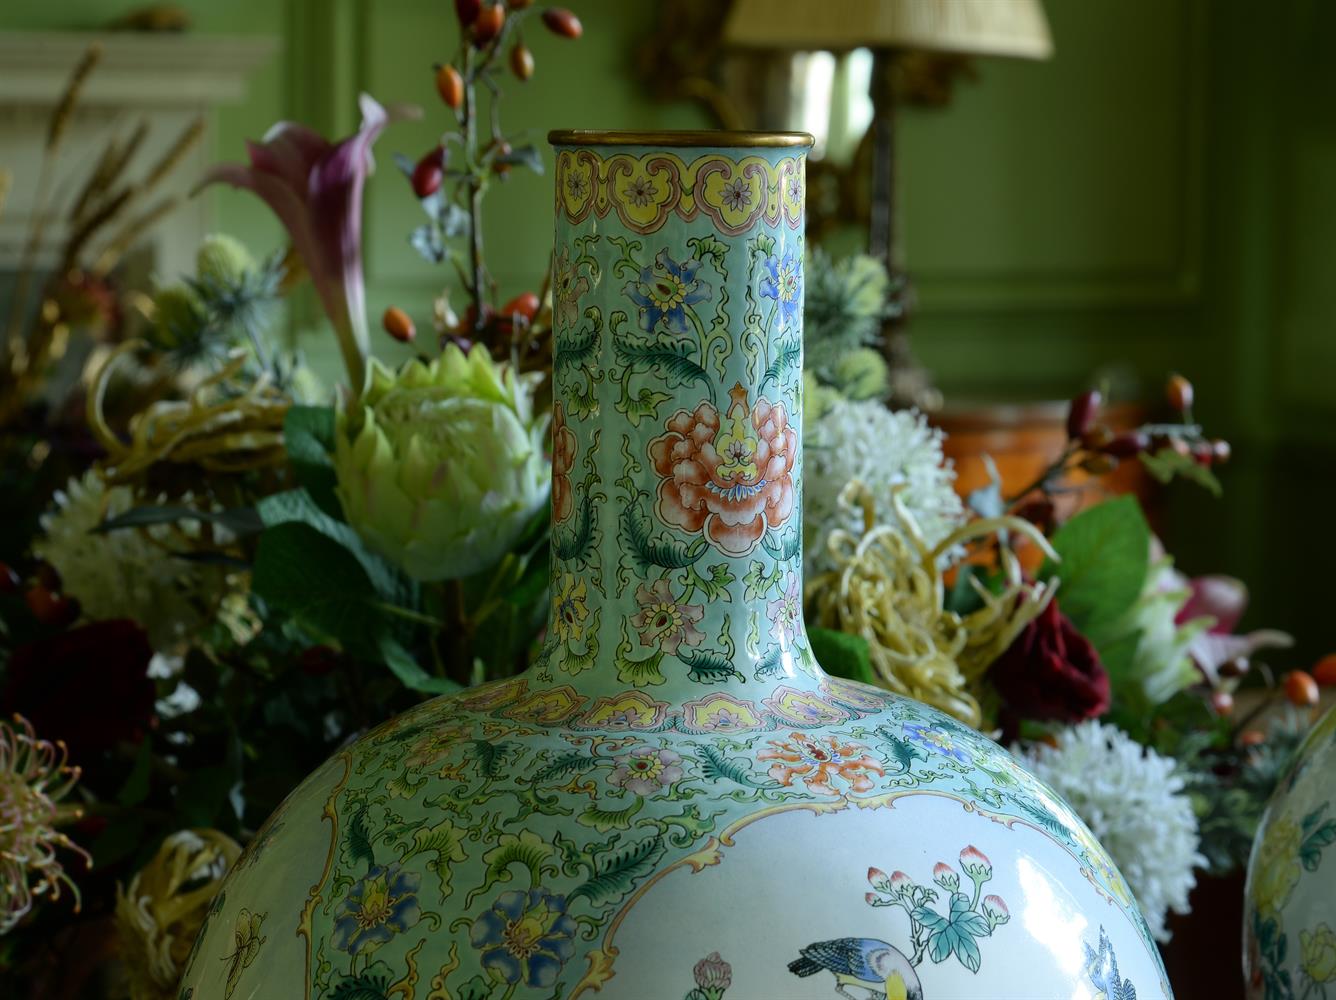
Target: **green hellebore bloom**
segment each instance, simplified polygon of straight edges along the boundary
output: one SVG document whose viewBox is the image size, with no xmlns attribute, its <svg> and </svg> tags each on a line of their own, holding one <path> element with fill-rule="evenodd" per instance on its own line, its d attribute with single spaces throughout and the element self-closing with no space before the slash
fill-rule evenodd
<svg viewBox="0 0 1336 1000">
<path fill-rule="evenodd" d="M 465 354 L 451 344 L 430 364 L 410 360 L 397 374 L 372 359 L 366 391 L 359 400 L 348 401 L 337 415 L 335 457 L 338 494 L 348 521 L 370 545 L 419 581 L 467 577 L 491 566 L 508 551 L 549 496 L 552 470 L 543 450 L 550 415 L 533 416 L 533 393 L 538 374 L 517 375 L 508 364 L 495 364 L 482 347 Z"/>
</svg>

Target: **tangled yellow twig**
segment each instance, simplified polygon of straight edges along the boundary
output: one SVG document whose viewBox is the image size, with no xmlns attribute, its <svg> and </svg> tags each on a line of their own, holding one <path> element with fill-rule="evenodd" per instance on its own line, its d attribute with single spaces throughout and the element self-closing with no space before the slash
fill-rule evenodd
<svg viewBox="0 0 1336 1000">
<path fill-rule="evenodd" d="M 186 400 L 159 400 L 131 419 L 128 444 L 109 426 L 102 409 L 111 375 L 118 361 L 141 344 L 133 341 L 118 345 L 89 384 L 87 399 L 88 422 L 93 433 L 107 452 L 105 467 L 109 480 L 126 482 L 158 462 L 193 463 L 209 471 L 235 472 L 278 465 L 284 462 L 283 421 L 292 402 L 263 374 L 240 389 L 236 377 L 245 366 L 245 353 L 233 352 L 221 368 L 201 381 Z"/>
<path fill-rule="evenodd" d="M 905 508 L 897 488 L 891 500 L 898 525 L 876 525 L 874 499 L 864 485 L 855 481 L 844 489 L 840 503 L 863 511 L 862 536 L 838 529 L 830 533 L 825 543 L 834 568 L 815 577 L 806 588 L 814 623 L 864 637 L 869 643 L 871 662 L 885 687 L 939 708 L 975 728 L 983 724 L 980 681 L 987 668 L 1049 603 L 1058 581 L 1041 584 L 1026 582 L 1014 554 L 1005 546 L 1000 547 L 1007 586 L 998 594 L 970 580 L 983 603 L 980 608 L 964 616 L 944 609 L 945 587 L 940 566 L 943 554 L 968 541 L 1006 531 L 1025 534 L 1053 559 L 1057 557 L 1042 534 L 1029 522 L 1010 516 L 978 519 L 964 525 L 934 546 L 928 546 L 911 513 Z"/>
</svg>

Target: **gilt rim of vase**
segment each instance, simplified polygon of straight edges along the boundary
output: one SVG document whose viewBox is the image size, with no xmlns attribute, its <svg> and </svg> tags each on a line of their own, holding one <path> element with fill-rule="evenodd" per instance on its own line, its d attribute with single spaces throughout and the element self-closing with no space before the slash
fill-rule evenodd
<svg viewBox="0 0 1336 1000">
<path fill-rule="evenodd" d="M 640 146 L 726 148 L 808 148 L 814 144 L 814 136 L 805 132 L 781 132 L 726 130 L 681 130 L 633 131 L 578 129 L 551 130 L 547 136 L 549 144 L 555 146 Z"/>
</svg>

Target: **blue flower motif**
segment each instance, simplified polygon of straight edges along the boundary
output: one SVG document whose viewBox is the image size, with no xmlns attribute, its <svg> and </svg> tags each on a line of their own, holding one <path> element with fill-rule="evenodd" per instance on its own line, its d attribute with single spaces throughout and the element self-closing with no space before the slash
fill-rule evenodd
<svg viewBox="0 0 1336 1000">
<path fill-rule="evenodd" d="M 398 933 L 408 930 L 419 922 L 421 913 L 417 897 L 421 876 L 415 873 L 403 872 L 398 864 L 374 867 L 352 887 L 335 912 L 332 939 L 334 946 L 355 956 L 364 950 L 373 951 L 389 941 Z"/>
<path fill-rule="evenodd" d="M 951 734 L 944 728 L 918 724 L 906 724 L 903 729 L 911 740 L 931 750 L 964 763 L 970 763 L 970 754 L 957 743 Z"/>
<path fill-rule="evenodd" d="M 512 890 L 502 893 L 489 909 L 476 918 L 470 932 L 471 945 L 481 952 L 480 963 L 489 974 L 509 984 L 523 983 L 528 987 L 545 988 L 553 985 L 562 967 L 575 951 L 574 935 L 579 926 L 566 913 L 566 898 L 539 888 L 527 890 Z"/>
<path fill-rule="evenodd" d="M 773 255 L 766 258 L 763 262 L 767 273 L 762 279 L 760 286 L 761 295 L 775 300 L 779 307 L 781 328 L 788 326 L 800 309 L 802 294 L 802 280 L 799 260 L 791 252 L 785 254 L 783 258 Z"/>
<path fill-rule="evenodd" d="M 622 292 L 639 307 L 639 320 L 641 328 L 647 333 L 653 333 L 661 323 L 673 334 L 684 335 L 688 333 L 686 308 L 711 298 L 711 288 L 695 278 L 700 266 L 700 260 L 688 259 L 679 264 L 670 258 L 665 248 L 658 253 L 653 266 L 642 268 L 638 280 L 627 283 Z"/>
</svg>

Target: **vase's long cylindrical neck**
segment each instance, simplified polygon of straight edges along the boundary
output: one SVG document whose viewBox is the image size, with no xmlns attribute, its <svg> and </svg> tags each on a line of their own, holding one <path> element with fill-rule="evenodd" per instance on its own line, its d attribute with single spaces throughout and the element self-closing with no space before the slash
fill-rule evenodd
<svg viewBox="0 0 1336 1000">
<path fill-rule="evenodd" d="M 597 685 L 695 689 L 710 684 L 764 686 L 806 675 L 810 665 L 802 623 L 801 541 L 802 155 L 793 149 L 630 149 L 561 149 L 558 156 L 557 249 L 554 264 L 553 604 L 546 661 L 550 674 Z"/>
</svg>

